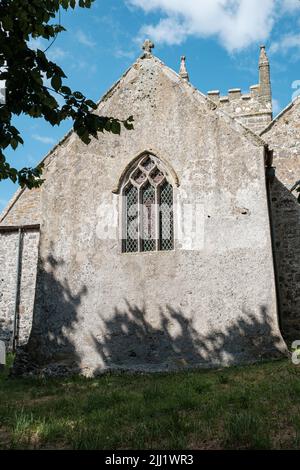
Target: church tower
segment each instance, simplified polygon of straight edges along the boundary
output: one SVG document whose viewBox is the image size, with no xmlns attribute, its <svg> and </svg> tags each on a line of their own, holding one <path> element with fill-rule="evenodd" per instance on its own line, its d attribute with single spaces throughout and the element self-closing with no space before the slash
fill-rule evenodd
<svg viewBox="0 0 300 470">
<path fill-rule="evenodd" d="M 267 105 L 271 104 L 272 100 L 271 86 L 270 71 L 270 67 L 269 60 L 267 56 L 265 47 L 263 44 L 260 48 L 259 67 L 259 94 L 261 103 Z"/>
<path fill-rule="evenodd" d="M 239 121 L 254 132 L 260 134 L 272 120 L 273 115 L 272 108 L 271 80 L 270 77 L 270 65 L 265 46 L 261 46 L 259 58 L 259 83 L 251 86 L 248 93 L 242 93 L 241 88 L 231 88 L 226 96 L 220 96 L 219 90 L 216 90 L 208 92 L 209 98 L 214 101 L 217 106 L 231 116 Z"/>
</svg>

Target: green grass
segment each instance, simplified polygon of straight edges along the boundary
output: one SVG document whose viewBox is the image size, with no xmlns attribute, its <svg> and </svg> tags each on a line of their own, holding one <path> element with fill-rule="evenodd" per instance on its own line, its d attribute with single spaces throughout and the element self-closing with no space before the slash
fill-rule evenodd
<svg viewBox="0 0 300 470">
<path fill-rule="evenodd" d="M 0 373 L 0 448 L 30 448 L 53 449 L 58 448 L 81 449 L 284 449 L 300 449 L 300 368 L 284 360 L 256 365 L 217 370 L 148 375 L 111 374 L 95 379 L 87 379 L 80 377 L 60 379 L 17 379 L 8 377 L 8 368 Z"/>
</svg>

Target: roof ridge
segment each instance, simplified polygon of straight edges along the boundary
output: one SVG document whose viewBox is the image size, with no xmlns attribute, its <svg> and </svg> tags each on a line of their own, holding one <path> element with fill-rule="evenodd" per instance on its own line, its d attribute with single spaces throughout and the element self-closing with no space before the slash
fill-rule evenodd
<svg viewBox="0 0 300 470">
<path fill-rule="evenodd" d="M 209 105 L 211 110 L 216 110 L 220 116 L 221 114 L 228 119 L 236 125 L 236 124 L 243 130 L 246 137 L 251 137 L 252 142 L 254 140 L 256 144 L 267 147 L 268 145 L 266 141 L 258 134 L 246 126 L 237 118 L 233 117 L 228 113 L 222 109 L 208 96 L 202 92 L 197 88 L 189 81 L 182 79 L 178 73 L 165 64 L 155 57 L 163 66 L 169 70 L 179 78 L 185 86 L 189 86 L 192 90 L 203 98 Z"/>
<path fill-rule="evenodd" d="M 25 190 L 27 188 L 23 187 L 24 188 L 19 187 L 13 195 L 8 202 L 8 203 L 5 208 L 4 208 L 0 214 L 0 223 L 3 221 L 22 194 Z"/>
<path fill-rule="evenodd" d="M 236 128 L 237 126 L 242 130 L 245 137 L 250 138 L 254 145 L 267 146 L 267 143 L 262 139 L 261 135 L 255 133 L 236 118 L 233 117 L 225 111 L 218 107 L 214 101 L 191 83 L 183 78 L 173 69 L 167 65 L 159 58 L 153 54 L 149 55 L 141 54 L 121 76 L 100 98 L 96 103 L 98 108 L 100 104 L 105 102 L 114 92 L 121 82 L 136 65 L 147 60 L 153 60 L 165 69 L 173 74 L 181 82 L 183 86 L 188 87 L 193 91 L 193 93 L 205 100 L 211 110 L 215 110 L 219 115 L 223 116 L 233 124 Z M 59 147 L 70 137 L 75 133 L 73 126 L 64 135 L 45 155 L 38 164 L 39 165 L 43 164 L 55 151 Z M 7 206 L 0 215 L 0 222 L 2 222 L 7 215 L 25 190 L 26 187 L 18 189 L 10 200 Z"/>
<path fill-rule="evenodd" d="M 266 127 L 260 134 L 260 136 L 261 136 L 272 128 L 275 123 L 288 111 L 294 106 L 299 103 L 300 103 L 300 95 L 293 100 L 281 111 L 279 113 Z"/>
</svg>

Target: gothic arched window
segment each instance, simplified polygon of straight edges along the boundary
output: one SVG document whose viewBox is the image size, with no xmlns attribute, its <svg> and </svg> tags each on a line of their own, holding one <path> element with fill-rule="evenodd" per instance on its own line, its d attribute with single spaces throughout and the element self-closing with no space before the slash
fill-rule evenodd
<svg viewBox="0 0 300 470">
<path fill-rule="evenodd" d="M 123 214 L 123 252 L 131 253 L 136 252 L 161 251 L 174 250 L 174 228 L 173 205 L 173 187 L 170 181 L 169 174 L 159 159 L 153 155 L 147 154 L 140 158 L 134 167 L 128 174 L 122 189 L 124 213 Z"/>
</svg>

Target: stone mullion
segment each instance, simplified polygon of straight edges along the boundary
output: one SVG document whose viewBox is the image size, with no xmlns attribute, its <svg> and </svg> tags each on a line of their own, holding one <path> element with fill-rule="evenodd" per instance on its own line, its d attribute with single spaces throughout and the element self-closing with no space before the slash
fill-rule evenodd
<svg viewBox="0 0 300 470">
<path fill-rule="evenodd" d="M 155 189 L 155 228 L 156 236 L 155 245 L 156 251 L 159 251 L 160 249 L 160 189 L 161 188 L 157 187 Z"/>
<path fill-rule="evenodd" d="M 141 238 L 142 228 L 142 216 L 141 212 L 142 202 L 141 200 L 142 196 L 141 186 L 139 186 L 138 189 L 138 195 L 137 199 L 138 205 L 137 211 L 138 223 L 138 252 L 141 252 L 143 247 L 143 245 L 142 247 L 143 242 Z"/>
<path fill-rule="evenodd" d="M 128 202 L 125 189 L 123 189 L 122 192 L 122 201 L 121 199 L 122 207 L 122 215 L 121 220 L 122 228 L 121 226 L 122 244 L 122 252 L 126 252 L 127 250 L 127 246 L 128 226 Z"/>
</svg>

